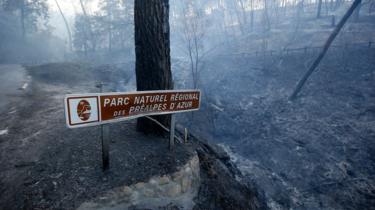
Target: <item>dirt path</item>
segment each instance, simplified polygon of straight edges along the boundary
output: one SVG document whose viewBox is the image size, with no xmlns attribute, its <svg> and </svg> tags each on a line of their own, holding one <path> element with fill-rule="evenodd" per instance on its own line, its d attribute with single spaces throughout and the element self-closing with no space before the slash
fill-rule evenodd
<svg viewBox="0 0 375 210">
<path fill-rule="evenodd" d="M 16 101 L 27 87 L 28 85 L 28 79 L 26 75 L 25 69 L 20 65 L 13 64 L 15 65 L 0 65 L 0 72 L 1 76 L 0 79 L 0 99 L 1 97 L 0 104 L 0 113 L 11 110 L 12 108 L 13 107 L 9 107 L 9 103 L 13 101 Z"/>
<path fill-rule="evenodd" d="M 241 174 L 222 152 L 216 153 L 212 147 L 191 136 L 188 144 L 177 144 L 174 152 L 169 151 L 167 138 L 160 138 L 144 135 L 135 131 L 135 120 L 107 125 L 108 133 L 104 136 L 110 139 L 110 170 L 102 173 L 101 164 L 101 147 L 98 127 L 92 127 L 73 129 L 68 129 L 65 124 L 63 108 L 63 98 L 65 94 L 70 93 L 96 92 L 95 85 L 95 77 L 89 77 L 97 71 L 76 63 L 62 63 L 30 67 L 27 70 L 32 80 L 27 89 L 19 94 L 19 100 L 9 102 L 7 106 L 15 108 L 10 112 L 3 112 L 0 116 L 0 127 L 6 127 L 8 132 L 0 135 L 0 173 L 0 209 L 75 209 L 87 201 L 107 199 L 106 194 L 114 189 L 121 189 L 125 186 L 149 180 L 153 177 L 159 177 L 173 173 L 198 153 L 200 165 L 200 173 L 201 181 L 197 195 L 194 199 L 195 204 L 194 209 L 261 209 L 264 205 L 262 196 L 258 194 L 254 188 L 246 186 L 239 181 Z M 182 209 L 172 203 L 157 209 Z M 106 70 L 107 81 L 112 81 L 112 88 L 119 83 L 113 83 L 111 72 Z M 96 73 L 101 74 L 100 68 Z M 130 75 L 123 75 L 125 79 Z"/>
<path fill-rule="evenodd" d="M 47 84 L 41 78 L 33 78 L 33 82 L 28 86 L 28 91 L 21 92 L 18 96 L 20 100 L 9 101 L 7 106 L 16 108 L 10 112 L 3 112 L 0 116 L 0 127 L 9 129 L 7 133 L 0 136 L 0 167 L 0 209 L 75 209 L 83 202 L 93 198 L 100 197 L 105 191 L 116 187 L 147 180 L 152 176 L 171 173 L 188 160 L 191 154 L 189 148 L 177 145 L 176 152 L 171 154 L 168 150 L 168 144 L 166 139 L 146 136 L 136 132 L 134 121 L 129 121 L 122 123 L 112 124 L 108 126 L 109 131 L 106 137 L 111 139 L 110 152 L 110 172 L 103 173 L 101 169 L 101 151 L 99 133 L 99 129 L 95 127 L 76 129 L 66 129 L 63 108 L 63 98 L 66 93 L 75 92 L 95 92 L 94 85 L 90 83 L 84 83 L 79 86 L 67 86 L 60 83 L 54 84 L 49 77 Z"/>
</svg>

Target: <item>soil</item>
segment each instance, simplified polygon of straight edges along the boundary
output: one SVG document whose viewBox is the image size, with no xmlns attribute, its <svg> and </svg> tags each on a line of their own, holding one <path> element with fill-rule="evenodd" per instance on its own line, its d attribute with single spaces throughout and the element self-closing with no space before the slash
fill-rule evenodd
<svg viewBox="0 0 375 210">
<path fill-rule="evenodd" d="M 264 191 L 268 207 L 275 209 L 371 209 L 375 204 L 375 184 L 374 180 L 375 166 L 374 158 L 375 150 L 375 111 L 375 72 L 375 50 L 366 46 L 353 46 L 349 47 L 331 49 L 317 70 L 308 81 L 297 100 L 290 102 L 288 98 L 296 84 L 318 51 L 299 52 L 263 56 L 212 58 L 207 65 L 209 68 L 202 72 L 202 78 L 207 78 L 203 87 L 205 96 L 202 110 L 194 114 L 195 123 L 190 126 L 190 131 L 221 145 L 231 153 L 231 158 L 249 181 L 256 183 L 256 189 Z M 182 123 L 187 123 L 181 118 Z"/>
<path fill-rule="evenodd" d="M 108 125 L 104 137 L 110 141 L 110 171 L 102 172 L 100 127 L 90 127 L 78 129 L 68 129 L 65 124 L 63 105 L 63 98 L 65 93 L 76 92 L 95 92 L 95 85 L 81 79 L 81 85 L 72 86 L 68 87 L 64 80 L 71 76 L 61 77 L 55 76 L 50 72 L 44 73 L 53 66 L 38 68 L 38 72 L 33 72 L 36 67 L 29 68 L 29 72 L 35 79 L 19 101 L 11 106 L 16 108 L 16 112 L 0 114 L 2 127 L 8 127 L 8 134 L 0 136 L 1 151 L 1 160 L 7 160 L 0 163 L 1 173 L 0 205 L 1 209 L 74 209 L 88 199 L 98 197 L 108 189 L 147 180 L 152 176 L 168 174 L 175 171 L 188 160 L 193 153 L 193 149 L 177 144 L 174 152 L 169 151 L 167 138 L 150 136 L 146 136 L 135 131 L 136 124 L 134 120 Z M 71 64 L 66 65 L 70 68 Z"/>
<path fill-rule="evenodd" d="M 0 209 L 76 209 L 84 202 L 104 196 L 106 191 L 117 187 L 146 181 L 153 176 L 169 174 L 174 172 L 187 161 L 198 151 L 201 164 L 201 172 L 202 182 L 198 196 L 194 199 L 196 203 L 195 209 L 256 209 L 263 208 L 261 200 L 255 189 L 241 183 L 237 178 L 242 176 L 230 160 L 229 156 L 218 147 L 201 142 L 198 138 L 190 136 L 190 144 L 178 144 L 172 153 L 168 148 L 168 138 L 162 137 L 149 136 L 136 132 L 136 121 L 132 120 L 108 125 L 104 125 L 104 138 L 110 141 L 110 170 L 102 172 L 100 128 L 96 127 L 89 127 L 77 129 L 68 129 L 65 124 L 63 108 L 63 98 L 66 93 L 89 92 L 97 92 L 95 79 L 105 69 L 108 81 L 115 75 L 126 72 L 113 66 L 109 69 L 105 66 L 90 67 L 83 64 L 66 63 L 56 63 L 39 66 L 32 66 L 26 67 L 32 79 L 27 90 L 20 95 L 19 100 L 13 101 L 9 106 L 13 107 L 11 112 L 5 112 L 0 115 L 1 127 L 8 127 L 8 133 L 0 136 L 0 153 L 2 161 L 0 165 Z M 177 205 L 169 204 L 158 209 L 180 209 Z M 117 84 L 113 83 L 106 88 L 116 88 Z M 82 67 L 83 76 L 76 73 Z M 125 75 L 124 78 L 132 78 Z"/>
</svg>

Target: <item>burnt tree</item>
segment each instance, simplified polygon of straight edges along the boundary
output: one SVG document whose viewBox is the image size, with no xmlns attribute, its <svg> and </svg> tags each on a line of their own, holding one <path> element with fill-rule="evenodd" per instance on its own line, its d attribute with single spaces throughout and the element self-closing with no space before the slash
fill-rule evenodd
<svg viewBox="0 0 375 210">
<path fill-rule="evenodd" d="M 156 90 L 173 89 L 171 69 L 170 53 L 169 4 L 168 0 L 136 0 L 134 7 L 135 40 L 136 66 L 137 91 L 152 90 Z M 161 127 L 147 118 L 139 118 L 137 124 L 137 130 L 149 134 L 156 134 L 160 135 L 164 133 Z M 161 115 L 152 117 L 167 127 L 170 125 L 170 115 Z"/>
<path fill-rule="evenodd" d="M 320 19 L 321 15 L 322 1 L 323 0 L 318 0 L 317 16 L 318 19 L 319 17 Z"/>
<path fill-rule="evenodd" d="M 344 15 L 336 27 L 332 32 L 326 41 L 321 52 L 311 65 L 308 70 L 303 76 L 297 84 L 297 85 L 292 94 L 289 98 L 289 100 L 295 100 L 297 96 L 308 79 L 318 66 L 324 57 L 332 43 L 344 25 L 357 7 L 359 5 L 360 5 L 362 0 L 354 0 L 354 1 L 351 6 Z"/>
</svg>

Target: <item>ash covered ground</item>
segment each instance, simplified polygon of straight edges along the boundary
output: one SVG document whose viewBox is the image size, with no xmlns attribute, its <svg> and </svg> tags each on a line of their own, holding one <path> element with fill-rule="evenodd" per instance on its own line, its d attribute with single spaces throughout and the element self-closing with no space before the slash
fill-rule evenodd
<svg viewBox="0 0 375 210">
<path fill-rule="evenodd" d="M 375 204 L 375 166 L 374 162 L 375 142 L 375 49 L 364 45 L 353 47 L 331 49 L 323 62 L 304 88 L 299 98 L 294 101 L 287 100 L 296 83 L 305 71 L 306 67 L 317 54 L 318 50 L 305 51 L 272 55 L 256 56 L 215 57 L 207 61 L 208 70 L 201 73 L 208 79 L 203 86 L 205 91 L 203 109 L 200 113 L 191 116 L 195 121 L 189 126 L 195 133 L 222 145 L 231 155 L 232 159 L 250 181 L 256 183 L 258 189 L 263 190 L 270 209 L 371 209 Z"/>
<path fill-rule="evenodd" d="M 267 12 L 266 4 L 272 1 L 255 1 L 262 4 L 259 9 L 240 12 L 239 5 L 247 1 L 237 0 L 237 4 L 217 4 L 209 2 L 204 13 L 197 9 L 179 11 L 181 4 L 171 1 L 171 38 L 172 70 L 175 89 L 201 89 L 203 94 L 201 111 L 178 115 L 177 128 L 186 128 L 198 139 L 206 139 L 209 143 L 220 145 L 230 156 L 209 154 L 210 149 L 200 154 L 202 170 L 208 172 L 201 176 L 206 177 L 199 193 L 196 209 L 233 209 L 262 208 L 264 201 L 269 209 L 373 209 L 375 205 L 375 33 L 374 2 L 362 0 L 361 11 L 348 20 L 314 73 L 308 80 L 296 100 L 288 100 L 296 84 L 317 57 L 328 37 L 353 1 L 324 1 L 321 17 L 316 17 L 317 1 L 282 1 L 273 1 Z M 3 161 L 0 165 L 0 186 L 1 192 L 0 207 L 11 208 L 33 207 L 74 209 L 83 201 L 119 184 L 132 182 L 131 177 L 146 179 L 149 174 L 137 171 L 125 180 L 121 173 L 136 166 L 130 155 L 118 154 L 118 161 L 126 165 L 112 176 L 112 180 L 99 176 L 100 166 L 90 167 L 101 160 L 88 151 L 99 151 L 98 144 L 93 145 L 83 134 L 90 134 L 95 138 L 99 137 L 95 129 L 87 128 L 83 132 L 75 131 L 67 135 L 62 112 L 63 93 L 99 92 L 95 87 L 96 80 L 106 83 L 104 92 L 134 91 L 136 87 L 133 32 L 119 24 L 121 30 L 125 30 L 126 45 L 112 51 L 112 45 L 103 41 L 97 51 L 81 47 L 91 40 L 76 40 L 76 51 L 66 52 L 56 44 L 50 44 L 53 50 L 59 49 L 59 56 L 53 53 L 41 54 L 33 47 L 21 53 L 24 42 L 3 42 L 1 62 L 34 63 L 48 63 L 42 65 L 26 66 L 29 73 L 25 73 L 22 66 L 0 66 L 3 75 L 0 79 L 1 97 L 8 99 L 0 102 L 0 154 Z M 134 122 L 124 126 L 118 125 L 116 132 L 134 134 Z M 112 142 L 122 148 L 114 152 L 128 151 L 128 145 L 119 139 Z M 143 165 L 159 159 L 154 152 L 150 152 Z M 148 148 L 146 140 L 142 143 L 132 141 L 134 147 L 142 150 L 141 146 Z M 1 25 L 12 25 L 15 21 L 2 18 Z M 167 162 L 162 168 L 172 170 L 176 164 Z M 254 25 L 241 22 L 254 15 Z M 241 202 L 248 197 L 258 197 L 255 202 Z M 189 20 L 186 12 L 198 15 Z M 37 45 L 43 50 L 46 46 L 44 38 L 42 44 Z M 24 53 L 32 55 L 29 59 L 21 57 Z M 97 34 L 106 36 L 102 27 Z M 126 24 L 133 28 L 131 17 Z M 98 183 L 103 184 L 100 189 L 95 188 Z M 62 63 L 47 64 L 58 61 Z M 46 97 L 51 103 L 45 102 Z"/>
</svg>

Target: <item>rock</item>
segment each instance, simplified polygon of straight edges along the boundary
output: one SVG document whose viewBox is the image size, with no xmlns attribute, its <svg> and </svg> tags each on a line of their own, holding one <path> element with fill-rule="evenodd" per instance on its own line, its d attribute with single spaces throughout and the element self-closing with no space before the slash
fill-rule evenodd
<svg viewBox="0 0 375 210">
<path fill-rule="evenodd" d="M 191 173 L 191 168 L 189 166 L 185 168 L 185 173 Z"/>
<path fill-rule="evenodd" d="M 155 178 L 151 178 L 149 182 L 151 185 L 157 185 L 158 183 L 158 182 Z"/>
<path fill-rule="evenodd" d="M 58 173 L 58 174 L 51 175 L 50 177 L 56 179 L 60 179 L 58 178 L 62 177 L 63 174 L 62 173 Z"/>
<path fill-rule="evenodd" d="M 135 187 L 135 188 L 139 190 L 140 189 L 144 188 L 145 184 L 144 182 L 140 182 L 136 184 Z"/>
<path fill-rule="evenodd" d="M 181 186 L 179 184 L 175 183 L 171 183 L 168 187 L 166 191 L 166 195 L 171 197 L 175 197 L 179 195 L 181 192 Z"/>
<path fill-rule="evenodd" d="M 172 179 L 174 180 L 172 181 L 177 181 L 181 179 L 182 178 L 184 174 L 183 171 L 179 171 L 175 173 L 174 172 Z"/>
<path fill-rule="evenodd" d="M 129 195 L 131 195 L 133 191 L 132 188 L 128 187 L 130 186 L 125 186 L 122 191 L 123 191 L 124 194 L 128 196 Z"/>
<path fill-rule="evenodd" d="M 168 184 L 168 183 L 170 180 L 169 176 L 166 175 L 164 176 L 159 179 L 159 185 L 163 185 Z"/>
<path fill-rule="evenodd" d="M 144 196 L 148 197 L 152 197 L 155 196 L 155 193 L 153 189 L 147 188 L 149 189 L 145 189 L 143 192 Z"/>
<path fill-rule="evenodd" d="M 108 200 L 108 197 L 104 196 L 100 197 L 99 196 L 99 200 Z"/>
<path fill-rule="evenodd" d="M 186 178 L 182 179 L 181 184 L 181 188 L 183 193 L 184 193 L 190 190 L 192 182 L 190 177 L 188 178 Z"/>
<path fill-rule="evenodd" d="M 210 146 L 213 151 L 219 160 L 220 159 L 226 161 L 230 160 L 230 158 L 226 151 L 220 146 L 215 144 L 210 144 Z"/>
</svg>

